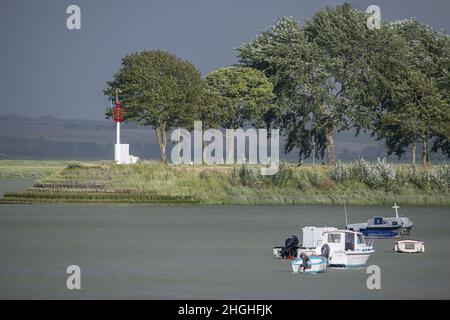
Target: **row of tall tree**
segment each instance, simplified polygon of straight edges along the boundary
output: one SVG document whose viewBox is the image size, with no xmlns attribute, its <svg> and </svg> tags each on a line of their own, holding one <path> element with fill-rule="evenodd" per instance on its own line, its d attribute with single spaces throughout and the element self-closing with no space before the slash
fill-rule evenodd
<svg viewBox="0 0 450 320">
<path fill-rule="evenodd" d="M 417 143 L 423 145 L 422 164 L 429 164 L 429 153 L 440 151 L 450 156 L 450 37 L 412 19 L 393 23 L 383 22 L 379 29 L 367 29 L 367 14 L 345 5 L 320 10 L 302 26 L 293 18 L 283 17 L 273 26 L 264 31 L 254 39 L 238 48 L 239 64 L 214 71 L 202 79 L 200 73 L 193 64 L 161 51 L 146 51 L 129 55 L 123 59 L 121 68 L 109 83 L 104 93 L 110 97 L 116 88 L 121 88 L 126 109 L 126 120 L 155 127 L 162 158 L 166 162 L 167 131 L 171 128 L 181 126 L 190 128 L 195 120 L 202 120 L 204 127 L 238 128 L 246 125 L 278 127 L 286 138 L 286 152 L 298 151 L 299 159 L 308 158 L 314 147 L 317 157 L 326 157 L 329 164 L 335 163 L 334 136 L 335 131 L 354 129 L 358 135 L 362 131 L 386 141 L 389 152 L 400 156 L 411 146 L 414 164 Z"/>
</svg>

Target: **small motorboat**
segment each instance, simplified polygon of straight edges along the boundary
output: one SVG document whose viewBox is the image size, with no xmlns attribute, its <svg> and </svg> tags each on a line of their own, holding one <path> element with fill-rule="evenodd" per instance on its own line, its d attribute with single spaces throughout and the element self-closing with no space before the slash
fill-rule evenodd
<svg viewBox="0 0 450 320">
<path fill-rule="evenodd" d="M 361 267 L 365 266 L 369 258 L 375 251 L 371 243 L 366 245 L 365 239 L 362 233 L 356 231 L 344 230 L 340 230 L 334 227 L 323 227 L 310 226 L 302 228 L 303 234 L 303 245 L 299 246 L 297 236 L 290 236 L 285 242 L 285 247 L 279 246 L 273 248 L 274 257 L 291 259 L 291 266 L 294 273 L 317 273 L 324 272 L 327 266 L 348 268 Z"/>
<path fill-rule="evenodd" d="M 396 213 L 396 217 L 389 217 L 387 218 L 379 216 L 374 217 L 366 222 L 364 223 L 358 223 L 346 224 L 346 228 L 351 231 L 356 231 L 360 232 L 365 236 L 369 238 L 395 238 L 401 235 L 408 235 L 413 227 L 413 223 L 408 217 L 404 216 L 399 217 L 397 208 L 400 208 L 395 203 L 393 207 Z"/>
<path fill-rule="evenodd" d="M 400 236 L 401 230 L 401 225 L 395 220 L 389 220 L 383 217 L 374 217 L 370 219 L 365 223 L 361 223 L 347 224 L 347 229 L 351 231 L 356 231 L 361 233 L 365 236 L 369 238 L 395 238 Z"/>
<path fill-rule="evenodd" d="M 296 259 L 291 262 L 291 266 L 294 273 L 322 273 L 326 271 L 327 265 L 327 261 L 326 257 L 313 255 L 309 256 L 305 254 L 301 254 L 299 258 Z"/>
<path fill-rule="evenodd" d="M 423 241 L 415 240 L 409 239 L 411 240 L 400 240 L 395 242 L 394 249 L 396 252 L 409 253 L 416 253 L 425 252 L 425 248 L 424 243 Z"/>
<path fill-rule="evenodd" d="M 347 230 L 335 230 L 333 231 L 325 231 L 323 234 L 322 245 L 316 248 L 316 254 L 323 256 L 328 258 L 328 265 L 334 267 L 341 267 L 348 268 L 361 267 L 365 266 L 369 258 L 375 251 L 372 244 L 366 244 L 363 234 L 359 232 Z"/>
</svg>

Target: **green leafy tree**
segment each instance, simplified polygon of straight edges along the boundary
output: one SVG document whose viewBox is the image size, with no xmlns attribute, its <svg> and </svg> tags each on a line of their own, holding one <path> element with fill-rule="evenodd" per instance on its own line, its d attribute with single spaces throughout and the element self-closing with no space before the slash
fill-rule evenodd
<svg viewBox="0 0 450 320">
<path fill-rule="evenodd" d="M 209 104 L 206 114 L 211 114 L 211 110 L 218 110 L 216 123 L 220 126 L 229 129 L 237 129 L 249 125 L 260 127 L 264 124 L 264 118 L 271 108 L 271 104 L 274 97 L 272 84 L 261 71 L 251 68 L 246 67 L 230 66 L 231 67 L 220 68 L 212 72 L 206 76 L 205 80 L 210 91 L 208 96 Z M 227 136 L 227 154 L 231 154 L 229 150 L 233 147 L 233 140 Z M 215 99 L 218 95 L 219 100 Z"/>
<path fill-rule="evenodd" d="M 418 70 L 413 70 L 407 75 L 402 83 L 398 84 L 396 89 L 398 93 L 396 101 L 394 101 L 393 106 L 381 115 L 377 133 L 379 137 L 385 138 L 390 153 L 394 153 L 400 157 L 404 152 L 405 148 L 412 144 L 412 164 L 416 163 L 415 157 L 417 141 L 423 143 L 422 162 L 425 167 L 429 162 L 428 140 L 434 136 L 445 136 L 442 130 L 446 130 L 448 135 L 450 123 L 450 108 L 448 104 L 442 96 L 434 82 Z"/>
<path fill-rule="evenodd" d="M 266 119 L 269 125 L 280 126 L 287 137 L 286 152 L 290 152 L 295 148 L 299 148 L 299 157 L 310 155 L 312 142 L 316 142 L 320 153 L 324 153 L 323 131 L 318 120 L 320 108 L 326 99 L 329 88 L 328 80 L 330 75 L 324 66 L 326 63 L 323 59 L 319 48 L 313 43 L 308 42 L 304 32 L 300 27 L 297 21 L 288 17 L 283 17 L 272 27 L 264 31 L 255 39 L 243 45 L 238 49 L 240 61 L 243 64 L 263 71 L 273 83 L 276 100 L 276 107 L 271 111 Z"/>
<path fill-rule="evenodd" d="M 161 155 L 161 161 L 166 162 L 167 131 L 172 127 L 185 126 L 192 126 L 198 103 L 203 93 L 204 85 L 201 78 L 200 73 L 192 63 L 182 60 L 172 54 L 161 51 L 145 51 L 125 56 L 122 60 L 122 67 L 114 76 L 112 81 L 108 82 L 105 94 L 111 97 L 117 88 L 121 90 L 125 107 L 125 121 L 134 122 L 146 126 L 150 126 L 155 129 Z M 106 115 L 110 117 L 110 110 L 106 110 Z"/>
<path fill-rule="evenodd" d="M 208 86 L 205 81 L 202 93 L 200 97 L 196 110 L 195 120 L 203 121 L 202 122 L 203 129 L 217 128 L 221 126 L 224 112 L 228 106 L 225 99 L 221 97 L 217 90 Z"/>
<path fill-rule="evenodd" d="M 326 149 L 328 163 L 335 164 L 334 145 L 334 132 L 355 127 L 357 131 L 369 129 L 372 125 L 372 119 L 383 105 L 390 92 L 389 86 L 396 77 L 395 70 L 404 65 L 405 41 L 389 28 L 383 25 L 381 29 L 369 30 L 366 25 L 367 15 L 363 12 L 352 9 L 350 5 L 346 4 L 333 9 L 329 8 L 318 11 L 306 24 L 303 30 L 295 19 L 284 17 L 273 27 L 265 31 L 255 39 L 238 49 L 241 63 L 263 70 L 274 84 L 279 112 L 274 115 L 276 121 L 281 122 L 287 138 L 286 152 L 298 147 L 300 158 L 309 156 L 314 143 L 317 148 L 317 155 L 323 157 Z"/>
<path fill-rule="evenodd" d="M 450 123 L 449 119 L 450 115 L 449 107 L 450 101 L 450 38 L 447 34 L 433 30 L 432 28 L 421 23 L 413 19 L 408 19 L 393 24 L 395 31 L 407 41 L 411 57 L 409 61 L 409 67 L 418 71 L 408 73 L 414 75 L 413 80 L 403 85 L 412 85 L 407 91 L 410 95 L 410 99 L 416 99 L 417 104 L 417 108 L 424 112 L 423 118 L 429 118 L 434 119 L 432 125 L 426 121 L 419 124 L 424 127 L 415 129 L 421 132 L 420 141 L 423 145 L 422 162 L 425 166 L 429 161 L 429 139 L 433 139 L 433 144 L 432 151 L 436 152 L 440 150 L 444 153 L 450 156 Z M 401 144 L 401 137 L 398 135 L 391 135 L 392 141 L 396 142 L 397 150 L 397 154 L 403 153 L 403 148 L 398 148 Z M 406 106 L 401 105 L 392 107 L 391 113 L 395 113 L 402 112 Z M 434 105 L 430 104 L 428 109 L 423 108 L 422 100 L 433 100 Z M 414 152 L 416 147 L 416 140 L 410 142 Z M 423 76 L 418 78 L 416 72 L 420 72 Z M 405 136 L 402 141 L 407 140 L 410 137 Z M 405 135 L 409 135 L 409 130 L 407 130 Z"/>
<path fill-rule="evenodd" d="M 421 23 L 414 19 L 408 19 L 397 22 L 393 25 L 396 31 L 407 40 L 410 49 L 413 56 L 411 63 L 419 70 L 428 77 L 433 80 L 443 96 L 446 100 L 450 100 L 450 36 L 442 32 L 437 31 L 426 25 Z"/>
<path fill-rule="evenodd" d="M 220 68 L 207 75 L 205 79 L 210 90 L 219 96 L 221 100 L 220 104 L 221 115 L 218 117 L 219 123 L 222 127 L 236 129 L 250 124 L 259 127 L 264 123 L 263 119 L 265 114 L 270 109 L 273 96 L 273 87 L 271 83 L 262 72 L 251 68 L 232 66 L 230 67 Z M 213 100 L 212 105 L 218 105 Z M 210 97 L 215 94 L 210 92 Z"/>
</svg>

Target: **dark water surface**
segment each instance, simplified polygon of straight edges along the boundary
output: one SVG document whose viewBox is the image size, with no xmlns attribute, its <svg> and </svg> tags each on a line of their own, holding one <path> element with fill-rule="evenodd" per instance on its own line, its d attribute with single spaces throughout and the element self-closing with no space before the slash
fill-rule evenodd
<svg viewBox="0 0 450 320">
<path fill-rule="evenodd" d="M 399 254 L 392 251 L 394 240 L 376 240 L 374 244 L 376 251 L 368 263 L 381 267 L 381 290 L 368 290 L 366 284 L 368 276 L 365 268 L 353 270 L 327 269 L 326 273 L 317 275 L 292 274 L 288 261 L 273 259 L 272 246 L 280 244 L 291 234 L 301 235 L 300 227 L 306 225 L 323 225 L 343 227 L 344 221 L 343 208 L 330 206 L 238 206 L 220 207 L 184 206 L 113 207 L 101 206 L 22 206 L 0 205 L 0 298 L 31 298 L 36 299 L 59 298 L 192 299 L 371 299 L 450 298 L 450 208 L 401 207 L 400 212 L 409 215 L 415 223 L 411 238 L 425 240 L 426 252 L 422 254 Z M 354 221 L 364 220 L 376 214 L 391 214 L 394 210 L 388 207 L 348 207 L 349 220 Z M 81 269 L 82 289 L 73 291 L 66 290 L 66 269 L 68 265 L 79 265 Z"/>
</svg>

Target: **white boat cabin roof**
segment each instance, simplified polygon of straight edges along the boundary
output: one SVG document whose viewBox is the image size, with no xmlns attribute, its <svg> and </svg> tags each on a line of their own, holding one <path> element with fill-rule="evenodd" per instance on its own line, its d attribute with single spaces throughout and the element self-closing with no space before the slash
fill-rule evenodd
<svg viewBox="0 0 450 320">
<path fill-rule="evenodd" d="M 357 231 L 353 231 L 349 230 L 339 229 L 340 230 L 336 230 L 324 231 L 323 234 L 328 233 L 348 233 L 361 234 L 361 233 Z"/>
</svg>

